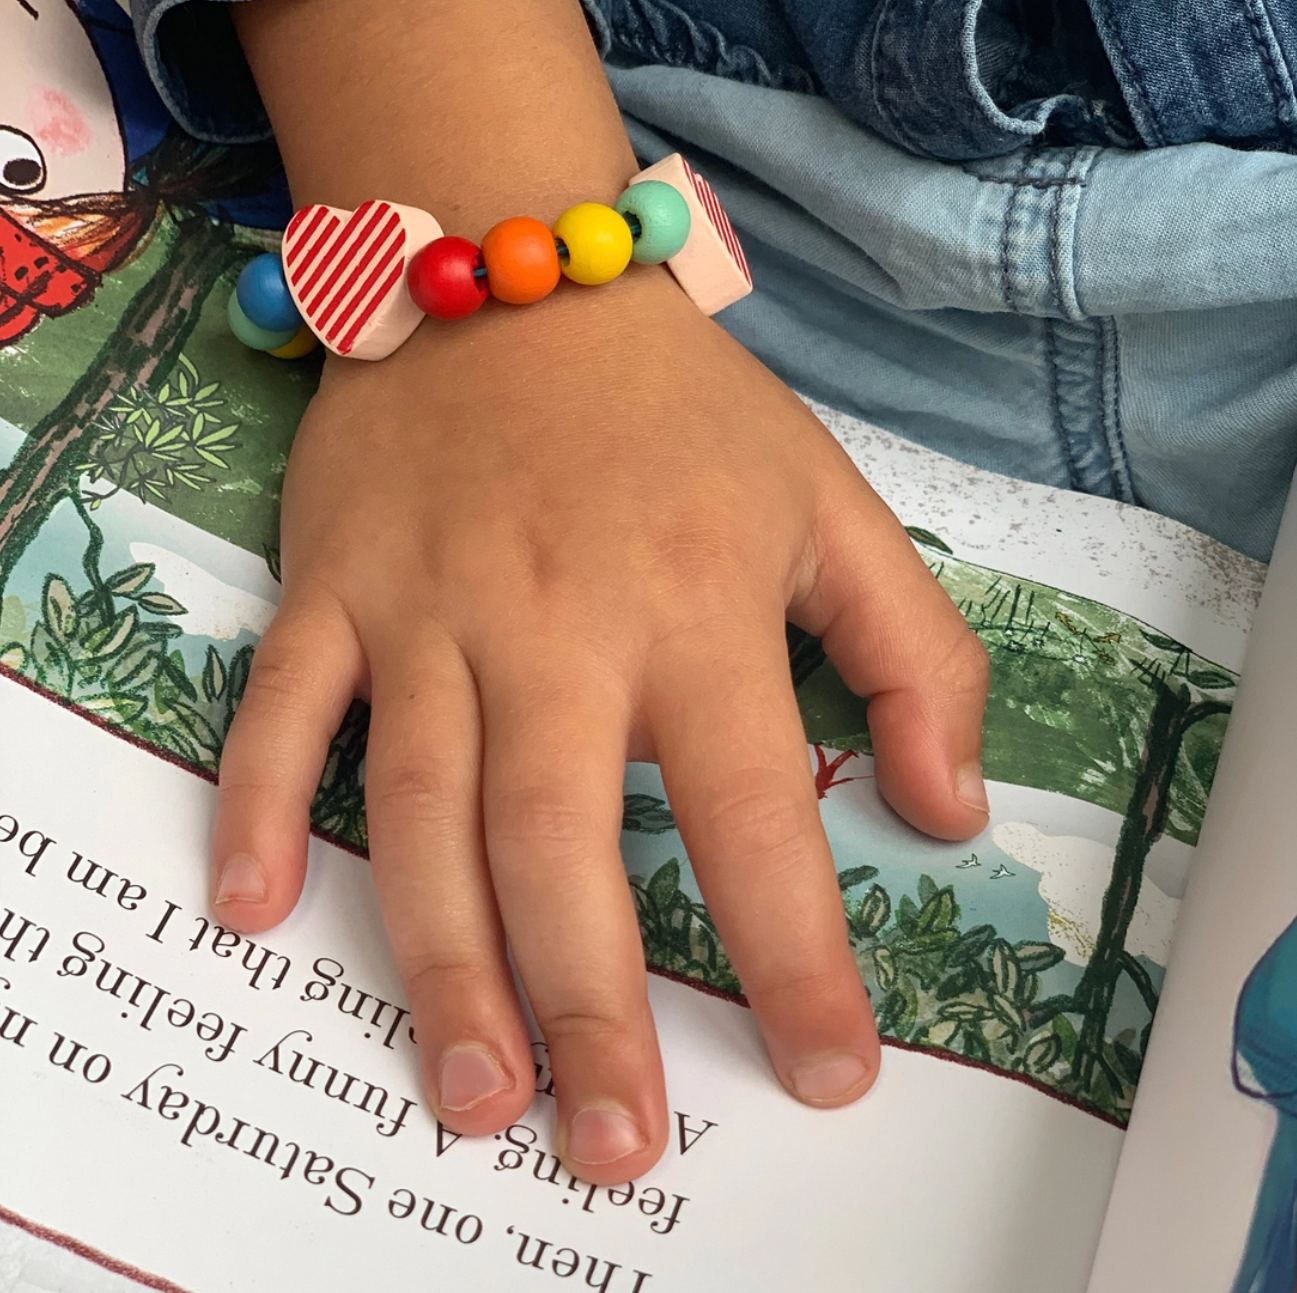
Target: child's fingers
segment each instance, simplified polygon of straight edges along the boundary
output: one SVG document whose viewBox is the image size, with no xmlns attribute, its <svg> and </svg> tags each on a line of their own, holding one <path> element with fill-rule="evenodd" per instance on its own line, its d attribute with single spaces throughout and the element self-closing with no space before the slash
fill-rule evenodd
<svg viewBox="0 0 1297 1293">
<path fill-rule="evenodd" d="M 805 740 L 789 678 L 782 617 L 775 609 L 765 626 L 754 616 L 719 632 L 714 622 L 686 636 L 678 633 L 650 667 L 647 710 L 669 799 L 703 894 L 758 1020 L 779 1078 L 789 1091 L 807 1103 L 832 1107 L 858 1098 L 873 1082 L 879 1065 L 879 1045 L 866 994 L 848 942 L 842 901 L 828 844 L 821 825 Z"/>
<path fill-rule="evenodd" d="M 534 640 L 530 655 L 478 665 L 485 727 L 483 809 L 492 878 L 518 969 L 548 1047 L 558 1104 L 558 1148 L 568 1170 L 593 1183 L 614 1184 L 639 1176 L 659 1159 L 668 1137 L 664 1081 L 646 989 L 644 961 L 635 911 L 618 852 L 629 707 L 625 694 L 587 668 L 589 652 L 578 643 L 542 646 Z"/>
<path fill-rule="evenodd" d="M 480 720 L 473 678 L 457 649 L 448 643 L 436 649 L 424 642 L 419 659 L 374 660 L 372 714 L 366 769 L 366 800 L 374 878 L 399 969 L 408 994 L 427 1090 L 436 1116 L 456 1131 L 479 1135 L 503 1129 L 523 1114 L 535 1093 L 533 1059 L 510 968 L 485 856 L 480 811 Z M 408 634 L 395 635 L 403 650 Z"/>
<path fill-rule="evenodd" d="M 214 830 L 212 892 L 215 909 L 223 925 L 247 932 L 259 932 L 281 921 L 295 905 L 304 881 L 311 805 L 331 741 L 354 697 L 362 665 L 359 648 L 347 618 L 331 605 L 282 605 L 256 651 L 243 696 L 226 739 L 220 765 L 218 806 Z"/>
<path fill-rule="evenodd" d="M 980 762 L 982 720 L 988 685 L 987 653 L 919 556 L 901 525 L 852 467 L 846 486 L 820 517 L 813 586 L 790 607 L 790 619 L 823 639 L 825 649 L 851 690 L 869 698 L 868 724 L 874 746 L 878 787 L 893 808 L 916 827 L 939 838 L 963 839 L 985 829 L 988 813 Z"/>
</svg>

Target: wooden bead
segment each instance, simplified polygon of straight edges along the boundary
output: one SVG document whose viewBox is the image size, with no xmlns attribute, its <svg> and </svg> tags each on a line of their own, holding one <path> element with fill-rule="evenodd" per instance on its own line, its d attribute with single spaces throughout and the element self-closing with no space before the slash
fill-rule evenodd
<svg viewBox="0 0 1297 1293">
<path fill-rule="evenodd" d="M 297 335 L 297 328 L 277 331 L 271 331 L 260 327 L 247 318 L 239 303 L 237 293 L 230 293 L 227 309 L 227 317 L 231 331 L 245 346 L 257 351 L 270 351 L 288 345 Z"/>
<path fill-rule="evenodd" d="M 473 243 L 460 237 L 446 236 L 429 243 L 411 261 L 407 275 L 407 288 L 415 304 L 430 316 L 447 321 L 464 318 L 476 311 L 487 300 L 488 290 L 485 279 L 476 276 L 476 271 L 482 263 L 482 251 Z"/>
<path fill-rule="evenodd" d="M 318 339 L 311 331 L 308 325 L 302 323 L 293 339 L 287 345 L 268 351 L 274 357 L 287 360 L 300 358 L 312 352 L 320 344 Z"/>
<path fill-rule="evenodd" d="M 540 221 L 529 217 L 514 217 L 497 223 L 483 238 L 482 249 L 490 292 L 499 300 L 512 304 L 528 304 L 541 300 L 555 289 L 561 275 L 559 259 L 552 232 Z"/>
<path fill-rule="evenodd" d="M 266 253 L 256 257 L 243 268 L 237 280 L 236 289 L 239 305 L 247 319 L 259 327 L 272 332 L 295 330 L 302 324 L 302 317 L 292 299 L 284 272 L 282 258 L 279 254 Z"/>
<path fill-rule="evenodd" d="M 644 180 L 631 185 L 618 199 L 615 208 L 627 222 L 635 222 L 641 231 L 634 239 L 632 258 L 638 264 L 660 264 L 679 254 L 688 241 L 692 223 L 688 203 L 676 188 L 662 181 Z"/>
<path fill-rule="evenodd" d="M 553 226 L 553 236 L 567 248 L 566 262 L 562 264 L 562 273 L 573 281 L 586 285 L 597 285 L 611 281 L 623 273 L 630 261 L 634 245 L 630 229 L 624 217 L 611 207 L 599 203 L 587 202 L 572 207 L 563 213 Z"/>
<path fill-rule="evenodd" d="M 333 354 L 377 361 L 391 354 L 410 336 L 425 316 L 409 295 L 405 283 L 408 263 L 421 248 L 443 234 L 440 225 L 429 213 L 386 201 L 368 201 L 352 212 L 319 205 L 299 209 L 284 234 L 284 269 L 293 300 L 313 332 Z"/>
<path fill-rule="evenodd" d="M 695 172 L 679 154 L 674 154 L 642 172 L 631 181 L 631 190 L 640 183 L 651 180 L 666 182 L 678 191 L 690 208 L 691 226 L 688 242 L 668 263 L 679 284 L 704 313 L 712 315 L 752 292 L 751 275 L 739 241 L 714 192 L 704 178 Z"/>
</svg>

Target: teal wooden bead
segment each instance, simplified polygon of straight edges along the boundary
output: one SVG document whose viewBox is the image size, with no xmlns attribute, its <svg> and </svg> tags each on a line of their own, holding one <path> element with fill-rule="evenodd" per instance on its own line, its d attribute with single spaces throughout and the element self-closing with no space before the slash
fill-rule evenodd
<svg viewBox="0 0 1297 1293">
<path fill-rule="evenodd" d="M 276 332 L 300 327 L 302 319 L 289 291 L 281 255 L 273 253 L 262 253 L 245 265 L 237 280 L 236 292 L 241 310 L 247 319 L 262 329 Z"/>
<path fill-rule="evenodd" d="M 660 264 L 672 258 L 682 250 L 688 240 L 691 228 L 691 213 L 685 199 L 675 187 L 662 181 L 648 180 L 630 185 L 617 201 L 614 208 L 630 223 L 639 223 L 640 233 L 635 239 L 631 258 L 638 264 Z"/>
<path fill-rule="evenodd" d="M 239 304 L 237 293 L 231 293 L 227 309 L 227 317 L 231 331 L 245 345 L 254 350 L 261 351 L 269 351 L 283 347 L 293 340 L 297 333 L 296 327 L 281 331 L 273 331 L 262 328 L 249 320 Z"/>
</svg>

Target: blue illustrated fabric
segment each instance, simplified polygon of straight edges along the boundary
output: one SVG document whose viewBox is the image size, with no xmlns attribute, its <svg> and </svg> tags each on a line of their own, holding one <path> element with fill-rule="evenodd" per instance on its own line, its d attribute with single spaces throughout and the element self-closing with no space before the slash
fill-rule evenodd
<svg viewBox="0 0 1297 1293">
<path fill-rule="evenodd" d="M 1236 1009 L 1234 1083 L 1242 1093 L 1268 1102 L 1277 1110 L 1276 1130 L 1255 1203 L 1252 1222 L 1232 1293 L 1292 1293 L 1297 1277 L 1297 924 L 1295 920 L 1266 952 L 1243 984 Z"/>
<path fill-rule="evenodd" d="M 1297 458 L 1297 198 L 1296 8 L 1251 0 L 890 0 L 584 0 L 638 154 L 647 162 L 680 148 L 712 181 L 745 242 L 758 290 L 718 319 L 796 389 L 965 461 L 1027 479 L 1121 499 L 1172 515 L 1256 557 L 1267 557 Z M 210 138 L 253 139 L 269 128 L 222 6 L 201 0 L 136 0 L 135 21 L 148 65 L 168 104 L 187 126 Z"/>
</svg>

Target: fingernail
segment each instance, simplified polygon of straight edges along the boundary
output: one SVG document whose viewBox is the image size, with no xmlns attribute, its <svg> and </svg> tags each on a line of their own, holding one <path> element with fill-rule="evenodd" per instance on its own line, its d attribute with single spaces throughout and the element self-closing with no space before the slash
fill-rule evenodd
<svg viewBox="0 0 1297 1293">
<path fill-rule="evenodd" d="M 982 813 L 989 813 L 989 801 L 980 765 L 974 762 L 966 764 L 960 768 L 956 776 L 955 785 L 956 797 L 967 806 Z"/>
<path fill-rule="evenodd" d="M 595 1106 L 579 1110 L 571 1121 L 568 1139 L 569 1156 L 575 1161 L 592 1165 L 611 1163 L 643 1149 L 647 1143 L 646 1137 L 628 1113 L 616 1106 Z"/>
<path fill-rule="evenodd" d="M 234 901 L 265 903 L 268 891 L 264 872 L 254 857 L 245 853 L 237 853 L 227 859 L 220 872 L 214 902 L 218 905 Z"/>
<path fill-rule="evenodd" d="M 476 1046 L 455 1046 L 445 1052 L 441 1061 L 439 1081 L 439 1102 L 443 1109 L 458 1112 L 470 1110 L 492 1096 L 511 1087 L 512 1083 L 501 1066 L 490 1053 Z"/>
<path fill-rule="evenodd" d="M 867 1066 L 858 1056 L 848 1053 L 839 1053 L 803 1061 L 790 1070 L 790 1079 L 795 1092 L 800 1099 L 812 1103 L 824 1103 L 840 1099 L 859 1086 L 868 1074 Z"/>
</svg>

